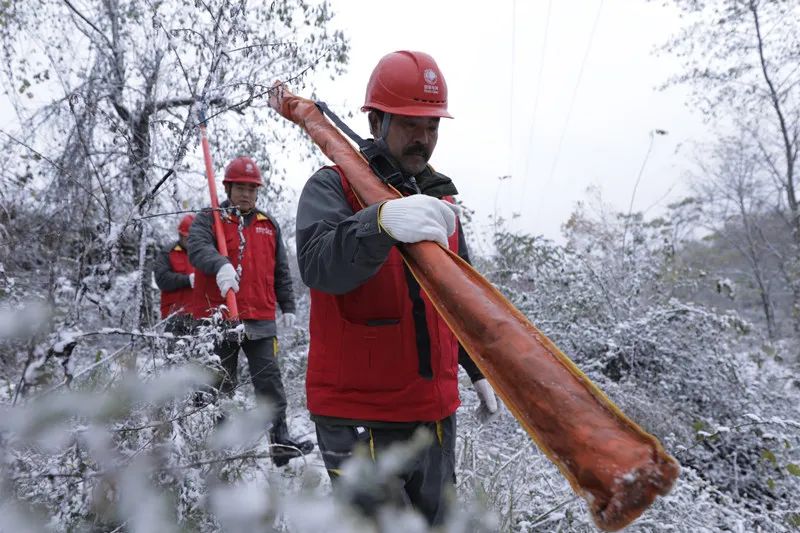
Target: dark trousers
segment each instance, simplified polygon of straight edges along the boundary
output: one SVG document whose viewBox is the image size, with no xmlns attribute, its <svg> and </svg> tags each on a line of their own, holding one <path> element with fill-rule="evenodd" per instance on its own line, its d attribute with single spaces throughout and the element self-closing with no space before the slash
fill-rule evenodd
<svg viewBox="0 0 800 533">
<path fill-rule="evenodd" d="M 240 342 L 233 340 L 226 340 L 219 343 L 215 346 L 215 352 L 220 358 L 223 371 L 215 386 L 220 392 L 228 394 L 234 390 L 237 380 L 238 354 L 240 347 L 244 352 L 247 358 L 251 377 L 257 398 L 268 401 L 273 410 L 273 420 L 277 422 L 285 419 L 287 402 L 285 393 L 277 360 L 277 338 L 273 336 L 254 340 L 245 339 Z"/>
<path fill-rule="evenodd" d="M 361 442 L 367 448 L 370 456 L 374 462 L 393 444 L 408 441 L 419 427 L 424 427 L 433 435 L 433 442 L 421 451 L 399 475 L 400 495 L 390 487 L 385 487 L 383 493 L 373 487 L 367 489 L 370 494 L 360 494 L 349 487 L 350 493 L 344 496 L 370 516 L 383 504 L 400 500 L 412 506 L 422 514 L 431 525 L 441 524 L 445 520 L 451 497 L 455 498 L 455 450 L 456 418 L 454 414 L 440 422 L 420 423 L 413 427 L 397 429 L 373 428 L 316 422 L 318 445 L 335 491 L 340 490 L 340 481 L 341 466 L 352 454 L 354 448 Z"/>
<path fill-rule="evenodd" d="M 165 332 L 173 333 L 173 335 L 180 336 L 189 335 L 193 334 L 197 324 L 190 314 L 178 314 L 170 317 L 165 324 Z"/>
</svg>

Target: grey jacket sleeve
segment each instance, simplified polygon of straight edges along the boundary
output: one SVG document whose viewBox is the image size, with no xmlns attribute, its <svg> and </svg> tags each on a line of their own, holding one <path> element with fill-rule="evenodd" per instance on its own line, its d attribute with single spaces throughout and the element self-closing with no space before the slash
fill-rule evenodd
<svg viewBox="0 0 800 533">
<path fill-rule="evenodd" d="M 296 313 L 296 307 L 291 274 L 286 249 L 283 241 L 281 229 L 276 221 L 271 219 L 276 229 L 276 250 L 274 280 L 274 286 L 277 300 L 283 313 Z"/>
<path fill-rule="evenodd" d="M 371 278 L 385 262 L 396 240 L 380 230 L 377 217 L 379 205 L 373 205 L 354 213 L 345 196 L 339 175 L 332 169 L 321 169 L 314 174 L 306 184 L 299 199 L 296 234 L 297 256 L 301 276 L 305 284 L 311 288 L 334 294 L 341 294 L 351 291 Z"/>
<path fill-rule="evenodd" d="M 188 240 L 189 259 L 194 268 L 200 270 L 209 275 L 215 275 L 224 264 L 230 262 L 227 258 L 219 253 L 216 247 L 216 242 L 213 230 L 213 219 L 211 211 L 201 211 L 196 217 L 190 229 Z"/>
<path fill-rule="evenodd" d="M 480 370 L 460 343 L 459 344 L 458 357 L 459 365 L 464 368 L 472 383 L 484 377 Z M 459 243 L 458 246 L 458 255 L 468 263 L 471 264 L 469 253 L 463 230 L 459 219 L 457 226 Z"/>
<path fill-rule="evenodd" d="M 458 255 L 463 259 L 469 264 L 471 265 L 471 262 L 465 236 L 463 230 L 460 220 L 461 219 L 457 219 L 458 243 Z"/>
<path fill-rule="evenodd" d="M 153 270 L 156 283 L 160 290 L 165 291 L 173 291 L 184 288 L 190 287 L 189 275 L 185 274 L 177 273 L 173 271 L 169 260 L 169 254 L 174 246 L 160 253 L 156 258 Z"/>
</svg>

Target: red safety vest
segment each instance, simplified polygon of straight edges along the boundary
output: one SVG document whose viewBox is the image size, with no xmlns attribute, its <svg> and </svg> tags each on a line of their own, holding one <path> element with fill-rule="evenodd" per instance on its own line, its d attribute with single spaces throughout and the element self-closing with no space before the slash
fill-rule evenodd
<svg viewBox="0 0 800 533">
<path fill-rule="evenodd" d="M 161 319 L 165 318 L 174 312 L 181 314 L 189 314 L 193 303 L 192 298 L 192 287 L 186 287 L 172 291 L 161 291 L 160 305 L 161 313 Z M 180 245 L 176 245 L 169 253 L 169 261 L 172 272 L 189 275 L 195 271 L 189 261 L 187 252 Z"/>
<path fill-rule="evenodd" d="M 460 404 L 457 379 L 458 365 L 458 341 L 405 266 L 397 248 L 393 248 L 384 264 L 374 276 L 357 288 L 345 294 L 335 295 L 311 289 L 310 343 L 306 385 L 308 409 L 312 414 L 349 419 L 397 422 L 436 421 L 451 415 Z M 340 168 L 331 167 L 340 174 L 343 189 L 354 213 L 362 209 Z M 458 236 L 456 231 L 449 239 L 449 248 L 457 253 Z"/>
<path fill-rule="evenodd" d="M 240 318 L 251 320 L 275 320 L 276 312 L 276 297 L 274 282 L 277 242 L 277 232 L 276 227 L 267 215 L 257 211 L 255 218 L 243 231 L 245 247 L 239 284 L 240 289 L 236 296 Z M 216 274 L 207 274 L 198 269 L 195 276 L 194 302 L 192 307 L 194 318 L 202 318 L 210 316 L 215 308 L 225 302 L 216 283 Z M 239 251 L 238 216 L 223 217 L 222 225 L 225 236 L 229 260 L 236 269 L 239 264 Z"/>
</svg>

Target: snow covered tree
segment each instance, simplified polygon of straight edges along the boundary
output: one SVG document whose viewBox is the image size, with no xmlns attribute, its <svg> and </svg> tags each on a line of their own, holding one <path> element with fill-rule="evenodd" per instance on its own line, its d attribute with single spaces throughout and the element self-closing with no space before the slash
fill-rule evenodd
<svg viewBox="0 0 800 533">
<path fill-rule="evenodd" d="M 720 243 L 714 250 L 730 249 L 743 260 L 726 260 L 727 266 L 719 265 L 723 270 L 720 279 L 731 277 L 743 282 L 742 286 L 753 286 L 755 290 L 769 339 L 776 340 L 779 333 L 778 318 L 776 314 L 776 296 L 779 291 L 788 287 L 780 282 L 780 270 L 775 266 L 788 264 L 782 256 L 790 242 L 781 242 L 780 233 L 774 235 L 775 208 L 777 199 L 772 188 L 760 172 L 759 157 L 746 137 L 728 137 L 721 140 L 711 152 L 708 162 L 698 161 L 700 169 L 692 184 L 697 196 L 698 217 L 704 227 L 712 232 L 706 239 Z M 744 273 L 735 272 L 744 266 Z M 729 292 L 731 297 L 740 296 Z"/>
<path fill-rule="evenodd" d="M 664 50 L 679 57 L 685 68 L 667 84 L 688 84 L 693 90 L 693 103 L 722 128 L 733 122 L 735 127 L 747 133 L 749 140 L 757 149 L 757 162 L 781 197 L 781 211 L 787 230 L 792 234 L 792 248 L 780 255 L 785 259 L 784 267 L 793 296 L 793 314 L 795 330 L 800 332 L 800 197 L 798 193 L 797 163 L 800 146 L 800 72 L 797 68 L 797 51 L 800 46 L 800 4 L 776 0 L 715 0 L 704 2 L 693 0 L 672 0 L 687 19 L 684 29 L 664 46 Z"/>
<path fill-rule="evenodd" d="M 2 83 L 16 113 L 18 132 L 4 132 L 5 171 L 2 178 L 3 225 L 28 231 L 15 231 L 10 247 L 28 240 L 26 260 L 45 267 L 72 261 L 78 304 L 85 299 L 99 302 L 122 258 L 125 270 L 139 262 L 138 324 L 150 323 L 150 281 L 143 252 L 151 239 L 148 225 L 137 222 L 157 207 L 171 211 L 202 206 L 202 166 L 185 158 L 196 141 L 197 108 L 206 107 L 219 165 L 242 152 L 256 157 L 271 176 L 273 190 L 280 190 L 280 169 L 270 166 L 270 151 L 295 141 L 287 129 L 275 126 L 265 108 L 267 89 L 275 79 L 291 79 L 300 84 L 311 70 L 336 74 L 343 68 L 349 46 L 341 31 L 331 30 L 332 13 L 328 4 L 289 0 L 267 3 L 238 0 L 161 0 L 151 2 L 100 0 L 79 3 L 43 0 L 36 2 L 4 2 L 0 7 L 2 28 Z"/>
<path fill-rule="evenodd" d="M 616 213 L 599 200 L 580 204 L 564 227 L 566 243 L 563 247 L 538 237 L 501 231 L 494 236 L 497 252 L 489 269 L 494 283 L 631 417 L 667 444 L 685 468 L 682 479 L 710 488 L 744 508 L 770 507 L 769 516 L 746 519 L 765 527 L 789 528 L 797 516 L 792 514 L 800 435 L 793 405 L 796 401 L 792 364 L 784 364 L 780 354 L 791 356 L 794 349 L 787 345 L 777 350 L 761 343 L 762 334 L 734 310 L 720 310 L 710 305 L 707 296 L 715 282 L 686 257 L 696 244 L 682 227 L 699 217 L 691 200 L 674 205 L 663 217 L 645 221 L 641 214 Z"/>
</svg>

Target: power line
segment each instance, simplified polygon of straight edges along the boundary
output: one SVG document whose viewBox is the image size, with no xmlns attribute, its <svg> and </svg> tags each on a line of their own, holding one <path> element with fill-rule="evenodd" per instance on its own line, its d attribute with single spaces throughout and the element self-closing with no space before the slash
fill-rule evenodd
<svg viewBox="0 0 800 533">
<path fill-rule="evenodd" d="M 565 136 L 571 117 L 572 112 L 587 60 L 592 47 L 594 37 L 602 9 L 604 0 L 600 0 L 596 15 L 595 16 L 586 50 L 581 64 L 578 77 L 574 88 L 572 94 L 567 114 L 560 136 L 556 152 L 546 184 L 549 185 L 555 173 L 559 159 Z"/>
<path fill-rule="evenodd" d="M 514 132 L 513 128 L 514 108 L 514 103 L 513 99 L 514 95 L 515 73 L 516 51 L 516 10 L 517 4 L 516 0 L 512 0 L 511 23 L 511 57 L 510 80 L 509 115 L 509 149 L 510 153 L 509 162 L 509 175 L 513 175 L 513 140 Z"/>
<path fill-rule="evenodd" d="M 654 129 L 649 132 L 649 137 L 650 139 L 646 153 L 639 170 L 632 192 L 629 207 L 624 226 L 622 240 L 622 252 L 624 253 L 626 239 L 630 220 L 633 210 L 633 206 L 638 188 L 645 168 L 651 153 L 656 135 L 667 135 L 667 131 L 662 129 Z"/>
<path fill-rule="evenodd" d="M 523 189 L 519 199 L 520 205 L 524 205 L 526 192 L 528 183 L 528 177 L 530 166 L 532 148 L 538 107 L 541 89 L 542 76 L 546 54 L 551 14 L 552 0 L 549 0 L 545 20 L 545 27 L 542 44 L 542 49 L 540 57 L 539 68 L 537 76 L 537 82 L 534 100 L 533 112 L 531 124 L 529 131 L 528 141 L 526 145 L 526 152 L 525 171 L 523 175 Z"/>
<path fill-rule="evenodd" d="M 492 216 L 495 228 L 497 228 L 498 215 L 497 212 L 497 206 L 500 189 L 502 186 L 502 181 L 511 178 L 513 174 L 513 159 L 514 115 L 514 97 L 515 75 L 516 51 L 516 16 L 517 4 L 516 0 L 512 0 L 511 15 L 511 45 L 510 78 L 509 96 L 508 139 L 509 154 L 508 163 L 508 174 L 500 177 L 496 186 L 494 208 Z"/>
</svg>

